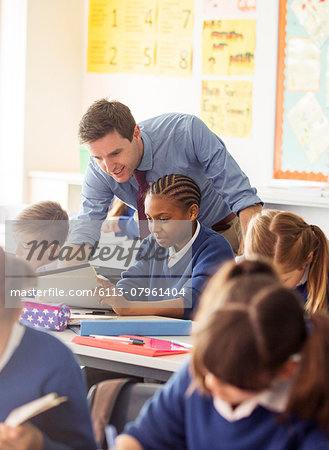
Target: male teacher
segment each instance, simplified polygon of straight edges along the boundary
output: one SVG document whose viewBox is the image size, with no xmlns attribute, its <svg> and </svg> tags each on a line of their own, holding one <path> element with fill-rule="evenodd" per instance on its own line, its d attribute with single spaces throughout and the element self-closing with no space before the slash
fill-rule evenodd
<svg viewBox="0 0 329 450">
<path fill-rule="evenodd" d="M 106 218 L 109 206 L 114 195 L 130 206 L 137 210 L 139 219 L 146 218 L 143 209 L 143 194 L 149 183 L 167 174 L 173 173 L 187 175 L 196 181 L 200 188 L 202 196 L 201 206 L 198 218 L 200 222 L 224 235 L 237 253 L 241 238 L 241 228 L 244 235 L 250 218 L 262 208 L 262 202 L 256 194 L 256 189 L 251 187 L 247 177 L 229 153 L 221 139 L 216 135 L 199 119 L 192 115 L 177 113 L 164 114 L 144 121 L 137 125 L 128 107 L 119 102 L 102 99 L 93 103 L 82 118 L 79 127 L 79 138 L 81 143 L 88 145 L 91 157 L 82 187 L 82 205 L 79 217 L 79 225 L 71 230 L 69 244 L 94 244 L 99 238 L 101 222 Z"/>
</svg>

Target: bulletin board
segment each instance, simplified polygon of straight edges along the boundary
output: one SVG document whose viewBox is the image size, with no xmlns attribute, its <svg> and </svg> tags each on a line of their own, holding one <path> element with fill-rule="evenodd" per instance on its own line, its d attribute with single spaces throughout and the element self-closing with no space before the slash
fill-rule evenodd
<svg viewBox="0 0 329 450">
<path fill-rule="evenodd" d="M 329 0 L 280 0 L 279 21 L 277 92 L 275 142 L 274 167 L 274 179 L 284 179 L 315 181 L 324 182 L 328 180 L 329 158 Z"/>
<path fill-rule="evenodd" d="M 172 12 L 176 20 L 181 19 L 183 24 L 176 27 L 177 43 L 192 42 L 192 61 L 183 53 L 177 52 L 182 65 L 174 65 L 181 73 L 168 68 L 158 77 L 159 59 L 153 59 L 153 65 L 132 69 L 126 65 L 119 72 L 107 65 L 116 52 L 105 53 L 113 46 L 108 35 L 105 42 L 98 42 L 98 29 L 101 33 L 106 27 L 103 21 L 105 6 L 110 0 L 84 0 L 84 38 L 85 69 L 82 80 L 81 114 L 96 100 L 105 97 L 117 100 L 129 106 L 137 123 L 164 113 L 176 112 L 190 114 L 201 118 L 222 139 L 230 153 L 250 179 L 252 185 L 259 186 L 267 185 L 273 177 L 273 163 L 276 101 L 276 59 L 278 34 L 279 0 L 193 0 L 188 2 L 177 0 L 148 0 L 144 15 L 143 26 L 151 27 L 148 13 L 154 3 L 159 7 L 168 3 L 168 14 Z M 208 67 L 203 64 L 207 55 L 203 47 L 209 40 L 209 27 L 204 26 L 206 21 L 216 21 L 216 40 L 217 54 L 223 48 L 225 53 L 229 53 L 225 61 L 226 72 L 212 71 L 214 66 L 211 59 Z M 128 18 L 126 13 L 119 15 L 120 11 L 127 11 L 121 4 L 132 5 L 134 1 L 122 0 L 118 7 L 111 6 L 107 18 L 111 24 L 122 28 L 122 18 Z M 253 31 L 253 46 L 236 49 L 227 41 L 234 32 L 239 36 Z M 163 34 L 159 14 L 155 15 L 154 32 L 156 39 Z M 148 63 L 149 58 L 138 58 L 138 65 Z M 90 5 L 94 5 L 92 23 L 90 27 Z M 125 37 L 139 33 L 135 30 L 124 32 Z M 118 52 L 114 61 L 120 65 L 122 61 Z M 218 20 L 222 20 L 223 27 L 217 28 Z M 183 12 L 177 13 L 177 7 L 185 8 Z M 228 34 L 228 20 L 233 21 Z M 141 5 L 142 0 L 136 0 L 135 5 Z M 244 22 L 249 24 L 247 28 L 242 27 Z M 220 109 L 224 110 L 225 114 L 220 115 Z"/>
</svg>

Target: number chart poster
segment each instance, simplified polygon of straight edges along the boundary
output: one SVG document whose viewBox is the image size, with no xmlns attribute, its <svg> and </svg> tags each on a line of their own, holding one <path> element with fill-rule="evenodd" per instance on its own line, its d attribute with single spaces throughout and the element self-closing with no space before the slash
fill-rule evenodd
<svg viewBox="0 0 329 450">
<path fill-rule="evenodd" d="M 289 179 L 326 182 L 328 178 L 329 156 L 329 20 L 329 0 L 280 0 L 279 33 L 277 91 L 276 123 L 274 165 L 274 178 L 281 179 Z"/>
<path fill-rule="evenodd" d="M 202 83 L 201 119 L 210 127 L 213 132 L 220 136 L 241 137 L 250 137 L 252 128 L 252 82 L 248 81 L 214 80 L 204 80 Z"/>
<path fill-rule="evenodd" d="M 194 0 L 89 0 L 89 20 L 87 66 L 87 72 L 110 73 L 135 73 L 187 77 L 191 76 L 192 70 L 192 51 Z"/>
</svg>

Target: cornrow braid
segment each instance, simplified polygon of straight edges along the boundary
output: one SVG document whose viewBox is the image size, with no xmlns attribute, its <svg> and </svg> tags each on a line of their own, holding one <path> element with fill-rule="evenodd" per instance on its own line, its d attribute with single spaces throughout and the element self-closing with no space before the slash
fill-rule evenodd
<svg viewBox="0 0 329 450">
<path fill-rule="evenodd" d="M 187 209 L 194 204 L 200 207 L 201 199 L 201 192 L 199 187 L 192 178 L 179 174 L 169 174 L 171 175 L 166 175 L 160 178 L 156 181 L 152 183 L 146 195 L 162 195 L 180 202 L 184 204 Z"/>
</svg>

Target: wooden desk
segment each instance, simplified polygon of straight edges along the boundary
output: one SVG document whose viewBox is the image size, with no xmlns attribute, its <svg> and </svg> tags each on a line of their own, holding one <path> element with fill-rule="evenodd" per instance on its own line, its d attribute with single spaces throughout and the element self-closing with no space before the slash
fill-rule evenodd
<svg viewBox="0 0 329 450">
<path fill-rule="evenodd" d="M 81 365 L 110 371 L 128 375 L 154 379 L 158 381 L 167 381 L 174 372 L 178 370 L 185 361 L 189 358 L 188 354 L 175 355 L 159 357 L 151 357 L 95 348 L 71 343 L 73 337 L 77 335 L 71 330 L 68 329 L 60 333 L 54 333 L 54 335 L 67 344 L 76 355 L 80 361 Z M 153 336 L 162 339 L 175 340 L 187 343 L 191 343 L 191 336 Z"/>
</svg>

